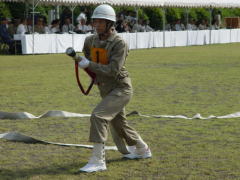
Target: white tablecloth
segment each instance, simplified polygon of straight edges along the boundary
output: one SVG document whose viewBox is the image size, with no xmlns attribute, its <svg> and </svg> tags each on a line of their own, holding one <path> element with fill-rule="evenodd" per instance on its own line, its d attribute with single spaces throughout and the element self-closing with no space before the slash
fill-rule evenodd
<svg viewBox="0 0 240 180">
<path fill-rule="evenodd" d="M 240 29 L 224 29 L 220 30 L 214 30 L 184 31 L 176 31 L 156 32 L 122 33 L 118 33 L 128 44 L 130 49 L 140 49 L 145 48 L 164 47 L 186 46 L 195 45 L 201 45 L 223 43 L 227 43 L 240 42 Z M 68 47 L 72 47 L 78 52 L 82 52 L 82 50 L 85 38 L 91 34 L 33 34 L 35 35 L 30 34 L 28 35 L 15 35 L 14 38 L 16 40 L 21 40 L 22 46 L 22 54 L 37 54 L 60 53 L 65 53 L 65 51 Z"/>
</svg>

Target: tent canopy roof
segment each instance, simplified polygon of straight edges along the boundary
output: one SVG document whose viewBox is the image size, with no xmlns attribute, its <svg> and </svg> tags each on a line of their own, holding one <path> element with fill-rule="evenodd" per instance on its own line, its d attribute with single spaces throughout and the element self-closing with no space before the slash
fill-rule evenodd
<svg viewBox="0 0 240 180">
<path fill-rule="evenodd" d="M 106 3 L 111 5 L 118 6 L 128 6 L 149 7 L 190 7 L 188 8 L 195 7 L 208 7 L 229 8 L 239 8 L 240 6 L 240 0 L 0 0 L 0 2 L 2 1 L 15 2 L 27 2 L 31 3 L 34 1 L 39 1 L 40 4 L 53 5 L 88 5 L 92 4 L 94 5 Z"/>
</svg>

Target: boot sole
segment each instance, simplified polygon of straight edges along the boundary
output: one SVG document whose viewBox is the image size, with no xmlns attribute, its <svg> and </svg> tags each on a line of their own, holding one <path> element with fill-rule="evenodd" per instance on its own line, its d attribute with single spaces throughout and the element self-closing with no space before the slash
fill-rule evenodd
<svg viewBox="0 0 240 180">
<path fill-rule="evenodd" d="M 80 169 L 79 172 L 90 173 L 94 172 L 103 171 L 108 170 L 106 169 L 100 169 L 91 171 L 83 170 Z"/>
</svg>

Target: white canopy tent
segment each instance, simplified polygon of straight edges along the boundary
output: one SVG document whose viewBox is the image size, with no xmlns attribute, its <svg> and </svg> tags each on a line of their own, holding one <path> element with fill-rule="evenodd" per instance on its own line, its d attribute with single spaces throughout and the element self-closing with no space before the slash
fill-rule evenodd
<svg viewBox="0 0 240 180">
<path fill-rule="evenodd" d="M 115 6 L 123 6 L 144 7 L 162 7 L 164 16 L 163 19 L 163 34 L 164 48 L 165 46 L 165 7 L 193 8 L 209 8 L 210 10 L 210 15 L 212 12 L 212 8 L 240 8 L 240 0 L 0 0 L 0 2 L 18 2 L 23 3 L 32 4 L 33 22 L 34 25 L 34 21 L 35 8 L 36 8 L 38 4 L 47 5 L 64 5 L 69 6 L 71 7 L 72 15 L 73 17 L 73 12 L 76 6 L 81 5 L 88 5 L 109 4 Z M 33 55 L 34 53 L 34 32 L 33 34 Z M 211 21 L 211 14 L 210 16 L 210 23 Z M 34 26 L 33 27 L 33 33 L 34 31 Z M 73 22 L 73 18 L 72 16 L 72 20 Z"/>
<path fill-rule="evenodd" d="M 1 1 L 10 2 L 25 2 L 32 3 L 36 4 L 36 3 L 48 5 L 48 4 L 55 5 L 80 5 L 101 4 L 105 3 L 116 6 L 128 6 L 149 7 L 190 7 L 188 8 L 195 7 L 199 7 L 226 8 L 239 8 L 240 6 L 240 1 L 238 0 L 0 0 L 1 3 Z"/>
</svg>

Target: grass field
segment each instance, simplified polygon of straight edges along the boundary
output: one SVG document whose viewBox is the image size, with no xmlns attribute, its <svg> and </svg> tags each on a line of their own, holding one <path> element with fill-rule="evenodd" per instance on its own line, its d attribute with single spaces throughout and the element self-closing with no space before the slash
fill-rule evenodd
<svg viewBox="0 0 240 180">
<path fill-rule="evenodd" d="M 107 151 L 107 171 L 90 174 L 76 174 L 77 170 L 85 164 L 91 154 L 91 150 L 72 147 L 61 147 L 53 145 L 29 144 L 10 142 L 0 139 L 0 180 L 28 179 L 33 180 L 48 180 L 111 179 L 151 179 L 174 180 L 235 180 L 240 179 L 240 118 L 232 119 L 191 120 L 160 118 L 161 119 L 132 116 L 128 118 L 130 124 L 135 127 L 149 145 L 153 154 L 153 158 L 144 160 L 123 160 L 119 152 Z M 224 115 L 240 111 L 240 43 L 235 44 L 186 47 L 149 49 L 131 51 L 126 65 L 131 75 L 134 91 L 134 97 L 127 107 L 127 112 L 138 111 L 144 114 L 169 114 L 173 115 L 180 114 L 191 117 L 197 113 L 207 116 L 212 114 L 217 115 Z M 39 115 L 49 110 L 61 110 L 79 113 L 90 113 L 100 99 L 96 86 L 88 97 L 82 96 L 75 81 L 73 62 L 65 55 L 59 55 L 0 56 L 0 111 L 15 112 L 25 111 L 35 115 Z M 89 123 L 89 118 L 45 118 L 32 120 L 0 120 L 0 133 L 15 131 L 48 141 L 67 143 L 87 143 Z M 110 135 L 107 145 L 113 145 Z M 84 80 L 85 85 L 87 81 L 86 76 Z"/>
</svg>

